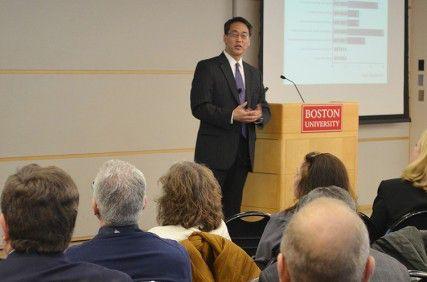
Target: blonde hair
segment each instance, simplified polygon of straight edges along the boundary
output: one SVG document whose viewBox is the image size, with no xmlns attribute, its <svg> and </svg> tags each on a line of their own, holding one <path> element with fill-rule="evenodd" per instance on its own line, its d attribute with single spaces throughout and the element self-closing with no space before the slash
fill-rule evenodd
<svg viewBox="0 0 427 282">
<path fill-rule="evenodd" d="M 427 191 L 427 129 L 422 134 L 418 142 L 419 149 L 419 153 L 418 157 L 407 166 L 404 170 L 402 174 L 402 178 L 408 181 L 412 182 L 414 187 L 418 187 Z"/>
</svg>

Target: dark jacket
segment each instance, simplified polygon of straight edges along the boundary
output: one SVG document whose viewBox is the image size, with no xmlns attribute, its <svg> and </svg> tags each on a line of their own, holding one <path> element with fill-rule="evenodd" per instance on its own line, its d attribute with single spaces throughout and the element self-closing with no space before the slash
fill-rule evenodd
<svg viewBox="0 0 427 282">
<path fill-rule="evenodd" d="M 152 233 L 142 231 L 135 224 L 130 226 L 112 227 L 104 227 L 100 228 L 99 233 L 91 240 L 80 245 L 69 248 L 66 252 L 67 257 L 73 261 L 79 262 L 81 261 L 93 263 L 121 271 L 128 274 L 136 281 L 191 281 L 191 271 L 189 257 L 185 250 L 178 242 L 171 240 L 163 239 Z"/>
<path fill-rule="evenodd" d="M 427 271 L 427 260 L 426 247 L 423 240 L 421 232 L 416 228 L 412 226 L 408 226 L 397 231 L 389 233 L 381 238 L 375 241 L 372 247 L 377 250 L 386 253 L 395 258 L 405 265 L 409 269 L 414 270 Z"/>
<path fill-rule="evenodd" d="M 427 209 L 427 192 L 422 189 L 413 186 L 411 182 L 399 178 L 381 181 L 378 192 L 373 204 L 373 211 L 371 216 L 371 220 L 379 233 L 379 236 L 384 235 L 388 228 L 396 221 L 408 212 L 420 209 Z"/>
<path fill-rule="evenodd" d="M 265 228 L 262 235 L 256 251 L 255 258 L 256 263 L 263 269 L 272 263 L 276 261 L 277 254 L 281 251 L 279 250 L 283 232 L 285 228 L 289 222 L 294 212 L 294 210 L 290 211 L 285 210 L 278 213 L 271 215 L 270 219 Z"/>
<path fill-rule="evenodd" d="M 41 281 L 79 281 L 96 282 L 109 281 L 120 282 L 133 281 L 129 276 L 119 271 L 111 270 L 95 264 L 70 262 L 62 253 L 48 254 L 30 254 L 13 252 L 4 260 L 0 261 L 0 281 L 6 281 L 10 282 L 15 281 L 26 282 Z"/>
</svg>

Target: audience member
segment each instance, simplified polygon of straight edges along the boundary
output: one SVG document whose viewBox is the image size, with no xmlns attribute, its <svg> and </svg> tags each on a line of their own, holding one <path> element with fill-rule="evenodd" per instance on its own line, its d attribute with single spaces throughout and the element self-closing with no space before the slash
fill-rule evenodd
<svg viewBox="0 0 427 282">
<path fill-rule="evenodd" d="M 360 281 L 369 281 L 375 266 L 375 261 L 369 254 L 369 238 L 367 230 L 363 222 L 355 212 L 350 209 L 341 201 L 329 198 L 320 198 L 310 202 L 299 210 L 290 221 L 283 235 L 277 263 L 280 281 L 326 281 L 330 282 L 339 281 L 355 282 Z"/>
<path fill-rule="evenodd" d="M 427 129 L 423 133 L 412 152 L 411 156 L 410 163 L 404 170 L 401 177 L 382 181 L 379 186 L 377 196 L 374 201 L 371 219 L 378 232 L 378 236 L 382 236 L 392 224 L 408 212 L 420 209 L 427 210 Z"/>
<path fill-rule="evenodd" d="M 93 201 L 92 206 L 94 214 L 98 217 L 101 226 L 98 233 L 93 239 L 78 246 L 74 246 L 67 250 L 66 255 L 73 261 L 83 261 L 95 263 L 113 269 L 122 271 L 130 275 L 135 280 L 154 281 L 191 281 L 191 273 L 189 257 L 184 248 L 176 242 L 172 240 L 163 239 L 151 233 L 142 231 L 137 224 L 138 216 L 143 208 L 146 200 L 145 196 L 146 184 L 143 173 L 134 166 L 126 162 L 117 160 L 110 160 L 101 167 L 93 183 Z"/>
<path fill-rule="evenodd" d="M 0 224 L 3 230 L 6 251 L 8 255 L 6 259 L 0 262 L 0 281 L 132 281 L 128 275 L 93 264 L 71 262 L 62 254 L 70 242 L 76 220 L 79 197 L 77 187 L 69 175 L 62 170 L 54 166 L 46 167 L 41 167 L 35 164 L 30 164 L 20 169 L 6 180 L 1 197 L 1 207 Z"/>
<path fill-rule="evenodd" d="M 318 187 L 324 187 L 334 185 L 342 188 L 348 192 L 350 189 L 349 180 L 346 168 L 342 162 L 335 156 L 329 153 L 323 153 L 311 152 L 306 155 L 297 175 L 294 186 L 294 193 L 297 200 L 307 194 L 312 190 Z M 257 264 L 263 268 L 270 263 L 275 260 L 278 253 L 283 231 L 293 214 L 297 205 L 297 204 L 276 214 L 272 215 L 264 231 L 259 243 L 255 258 Z"/>
<path fill-rule="evenodd" d="M 198 232 L 202 231 L 218 235 L 230 240 L 229 234 L 223 218 L 221 202 L 221 192 L 220 187 L 212 172 L 205 166 L 192 162 L 185 161 L 173 165 L 165 175 L 159 179 L 163 189 L 163 194 L 158 203 L 158 220 L 161 226 L 155 227 L 148 230 L 162 237 L 181 241 L 187 239 L 194 232 Z"/>
<path fill-rule="evenodd" d="M 392 257 L 377 250 L 370 248 L 370 254 L 375 260 L 376 267 L 370 281 L 375 282 L 387 281 L 402 282 L 409 281 L 410 277 L 409 276 L 408 271 L 404 265 Z M 356 206 L 354 201 L 348 192 L 336 186 L 331 186 L 327 187 L 320 187 L 315 189 L 300 199 L 297 209 L 297 211 L 313 200 L 324 197 L 337 199 L 343 201 L 351 210 L 356 211 Z M 259 278 L 259 282 L 273 282 L 278 281 L 277 262 L 265 268 L 261 273 Z"/>
</svg>

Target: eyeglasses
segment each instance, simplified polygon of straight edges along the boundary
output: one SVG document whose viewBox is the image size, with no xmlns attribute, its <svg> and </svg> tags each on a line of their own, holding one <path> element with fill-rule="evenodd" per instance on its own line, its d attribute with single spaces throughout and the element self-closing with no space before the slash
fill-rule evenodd
<svg viewBox="0 0 427 282">
<path fill-rule="evenodd" d="M 242 40 L 247 40 L 249 38 L 249 34 L 245 32 L 241 33 L 236 32 L 232 31 L 234 32 L 229 32 L 227 35 L 235 39 L 242 38 Z"/>
</svg>

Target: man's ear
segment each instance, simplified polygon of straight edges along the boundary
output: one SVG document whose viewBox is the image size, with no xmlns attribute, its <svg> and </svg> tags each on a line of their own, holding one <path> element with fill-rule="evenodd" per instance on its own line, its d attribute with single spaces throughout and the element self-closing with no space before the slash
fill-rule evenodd
<svg viewBox="0 0 427 282">
<path fill-rule="evenodd" d="M 92 205 L 91 203 L 92 210 L 95 216 L 97 216 L 98 219 L 100 219 L 100 217 L 99 208 L 97 203 L 95 199 L 93 197 L 92 200 Z"/>
<path fill-rule="evenodd" d="M 0 215 L 0 226 L 3 231 L 3 241 L 9 241 L 10 237 L 9 236 L 9 228 L 5 218 L 2 212 Z"/>
<path fill-rule="evenodd" d="M 279 276 L 279 281 L 282 282 L 289 282 L 290 280 L 288 269 L 287 269 L 285 257 L 280 253 L 279 253 L 277 257 L 277 268 Z"/>
<path fill-rule="evenodd" d="M 369 256 L 365 265 L 365 268 L 362 281 L 366 282 L 370 281 L 371 276 L 372 277 L 375 267 L 375 259 L 371 256 Z"/>
</svg>

